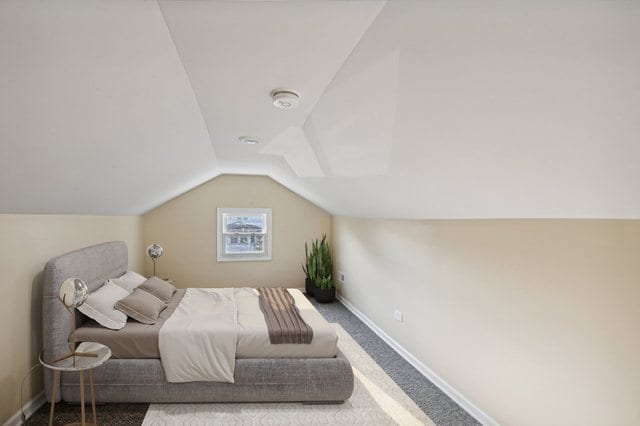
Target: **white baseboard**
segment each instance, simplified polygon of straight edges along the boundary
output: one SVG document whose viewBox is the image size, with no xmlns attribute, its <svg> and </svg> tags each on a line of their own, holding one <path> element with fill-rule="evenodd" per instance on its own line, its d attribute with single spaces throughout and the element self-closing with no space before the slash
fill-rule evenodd
<svg viewBox="0 0 640 426">
<path fill-rule="evenodd" d="M 27 419 L 46 402 L 44 392 L 40 392 L 24 405 L 24 412 Z M 18 426 L 22 424 L 21 413 L 19 409 L 15 414 L 4 423 L 3 426 Z"/>
<path fill-rule="evenodd" d="M 350 311 L 362 321 L 375 333 L 424 376 L 429 380 L 478 421 L 485 426 L 494 426 L 499 424 L 498 422 L 485 413 L 439 376 L 420 361 L 395 340 L 380 328 L 340 294 L 336 294 L 338 300 Z"/>
</svg>

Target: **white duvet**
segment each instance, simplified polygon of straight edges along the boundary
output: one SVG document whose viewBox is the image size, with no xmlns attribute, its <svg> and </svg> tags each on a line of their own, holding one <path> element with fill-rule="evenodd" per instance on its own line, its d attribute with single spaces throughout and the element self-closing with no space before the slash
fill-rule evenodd
<svg viewBox="0 0 640 426">
<path fill-rule="evenodd" d="M 188 288 L 181 302 L 169 319 L 162 326 L 159 333 L 159 348 L 162 364 L 168 381 L 174 383 L 197 381 L 212 381 L 234 383 L 234 372 L 238 334 L 237 325 L 237 308 L 233 289 L 228 288 L 214 289 Z"/>
<path fill-rule="evenodd" d="M 313 339 L 311 344 L 271 344 L 264 316 L 259 306 L 259 295 L 257 289 L 247 288 L 189 288 L 175 311 L 165 322 L 159 332 L 159 352 L 168 382 L 216 381 L 234 383 L 235 358 L 330 358 L 336 355 L 338 338 L 334 328 L 330 325 L 299 290 L 289 289 L 303 318 L 313 328 Z"/>
</svg>

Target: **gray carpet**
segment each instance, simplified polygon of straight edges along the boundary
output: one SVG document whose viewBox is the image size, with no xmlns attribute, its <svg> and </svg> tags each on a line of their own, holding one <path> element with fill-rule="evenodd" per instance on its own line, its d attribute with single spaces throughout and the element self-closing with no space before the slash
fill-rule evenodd
<svg viewBox="0 0 640 426">
<path fill-rule="evenodd" d="M 435 424 L 444 426 L 455 425 L 478 425 L 479 423 L 448 397 L 407 362 L 382 340 L 360 320 L 337 301 L 329 304 L 319 304 L 312 300 L 313 304 L 329 322 L 339 323 L 404 391 L 429 417 Z M 149 404 L 107 404 L 97 406 L 98 424 L 107 425 L 141 425 Z M 56 408 L 56 425 L 80 420 L 80 407 L 76 405 L 59 404 Z M 47 425 L 49 405 L 45 404 L 27 421 L 27 425 Z"/>
<path fill-rule="evenodd" d="M 455 425 L 480 425 L 477 421 L 425 377 L 381 339 L 366 325 L 339 302 L 320 304 L 312 300 L 313 304 L 330 323 L 339 323 L 404 391 L 428 416 L 435 424 L 444 426 Z"/>
</svg>

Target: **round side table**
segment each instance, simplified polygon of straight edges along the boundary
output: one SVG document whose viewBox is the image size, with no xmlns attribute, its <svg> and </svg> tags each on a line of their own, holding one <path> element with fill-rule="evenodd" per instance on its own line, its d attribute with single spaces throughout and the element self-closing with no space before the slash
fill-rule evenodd
<svg viewBox="0 0 640 426">
<path fill-rule="evenodd" d="M 93 369 L 104 364 L 111 356 L 111 351 L 107 346 L 93 342 L 82 342 L 75 350 L 76 356 L 71 355 L 55 361 L 44 360 L 41 354 L 40 362 L 43 366 L 50 369 L 54 372 L 49 421 L 49 426 L 52 426 L 55 407 L 55 400 L 56 396 L 55 392 L 60 372 L 69 372 L 78 371 L 80 380 L 81 416 L 82 421 L 76 424 L 86 425 L 85 411 L 84 384 L 84 371 L 88 370 L 92 408 L 93 420 L 92 424 L 97 424 L 96 417 L 96 411 L 94 394 Z"/>
</svg>

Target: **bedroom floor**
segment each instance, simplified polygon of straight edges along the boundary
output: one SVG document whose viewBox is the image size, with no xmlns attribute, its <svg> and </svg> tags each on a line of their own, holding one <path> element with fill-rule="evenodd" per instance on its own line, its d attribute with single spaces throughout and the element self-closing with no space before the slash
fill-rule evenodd
<svg viewBox="0 0 640 426">
<path fill-rule="evenodd" d="M 383 341 L 369 328 L 339 302 L 328 304 L 319 304 L 312 300 L 313 304 L 329 322 L 339 323 L 426 414 L 438 425 L 478 425 L 479 423 L 422 375 Z M 104 425 L 141 425 L 149 404 L 107 404 L 97 406 L 98 423 Z M 58 404 L 56 408 L 56 424 L 65 424 L 79 420 L 80 410 L 78 405 Z M 37 425 L 48 424 L 49 405 L 45 404 L 27 421 L 27 425 Z"/>
</svg>

